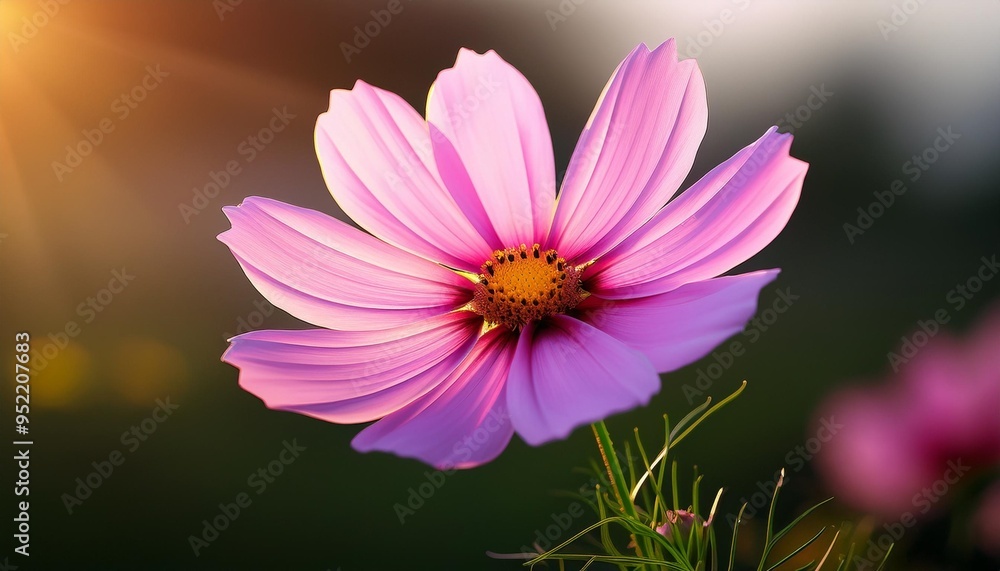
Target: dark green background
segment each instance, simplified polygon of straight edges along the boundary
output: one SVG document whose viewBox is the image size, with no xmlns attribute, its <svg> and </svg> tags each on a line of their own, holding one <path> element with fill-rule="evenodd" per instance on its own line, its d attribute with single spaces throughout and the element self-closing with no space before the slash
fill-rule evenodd
<svg viewBox="0 0 1000 571">
<path fill-rule="evenodd" d="M 890 2 L 569 2 L 401 2 L 402 10 L 348 63 L 341 49 L 388 2 L 244 2 L 220 16 L 212 2 L 70 2 L 15 49 L 10 34 L 24 34 L 24 21 L 44 8 L 37 1 L 1 1 L 4 42 L 0 49 L 0 182 L 1 339 L 0 360 L 12 369 L 14 331 L 29 330 L 38 349 L 70 320 L 82 322 L 76 307 L 107 284 L 113 269 L 124 267 L 137 277 L 32 381 L 31 558 L 10 557 L 19 569 L 514 569 L 516 563 L 487 560 L 485 551 L 514 552 L 572 504 L 552 491 L 580 488 L 590 477 L 573 471 L 596 454 L 589 429 L 578 429 L 568 440 L 533 449 L 516 438 L 498 461 L 452 476 L 401 526 L 392 507 L 426 480 L 424 465 L 388 455 L 355 453 L 348 443 L 359 427 L 334 425 L 271 410 L 237 387 L 237 371 L 219 361 L 226 335 L 253 312 L 258 295 L 216 235 L 229 227 L 220 208 L 258 194 L 342 216 L 326 190 L 313 149 L 313 125 L 332 88 L 349 88 L 357 78 L 400 94 L 420 110 L 437 71 L 451 66 L 459 48 L 493 49 L 524 73 L 539 92 L 552 131 L 557 168 L 564 168 L 591 109 L 615 65 L 640 41 L 654 45 L 676 35 L 683 53 L 697 53 L 708 88 L 710 126 L 689 183 L 807 102 L 813 87 L 834 92 L 799 128 L 791 152 L 811 164 L 799 206 L 784 233 L 740 270 L 781 267 L 784 272 L 760 300 L 768 308 L 782 287 L 801 297 L 705 392 L 719 398 L 749 379 L 746 395 L 698 431 L 678 452 L 682 468 L 696 463 L 706 474 L 706 491 L 728 486 L 721 512 L 728 513 L 787 462 L 789 452 L 810 437 L 813 409 L 831 389 L 844 383 L 878 379 L 889 371 L 887 355 L 922 320 L 945 306 L 948 291 L 974 274 L 982 257 L 999 253 L 1000 169 L 1000 3 L 925 4 L 885 38 L 878 23 L 894 13 Z M 843 229 L 902 173 L 906 161 L 933 143 L 937 129 L 950 127 L 962 137 L 852 244 Z M 662 391 L 649 406 L 608 421 L 619 440 L 638 426 L 656 443 L 663 412 L 677 419 L 691 408 L 682 389 L 712 357 L 665 377 Z M 249 492 L 253 503 L 196 559 L 187 538 L 241 492 Z M 70 516 L 60 498 L 114 450 L 122 450 L 126 461 Z M 106 116 L 116 127 L 74 171 L 58 181 L 51 165 Z M 232 159 L 243 169 L 188 225 L 177 209 Z M 238 151 L 242 140 L 266 125 L 273 108 L 285 107 L 297 117 L 250 163 Z M 132 453 L 119 438 L 168 395 L 180 408 Z M 259 496 L 246 479 L 293 439 L 307 449 Z M 156 63 L 171 74 L 123 119 L 115 115 L 112 104 Z M 825 496 L 809 464 L 790 478 L 782 509 L 787 514 Z M 962 331 L 1000 292 L 996 279 L 955 314 L 949 327 Z M 12 382 L 6 373 L 0 404 L 0 434 L 12 430 Z M 295 328 L 303 325 L 276 310 L 261 327 Z M 13 461 L 3 460 L 3 490 L 12 488 Z M 823 516 L 831 521 L 851 514 L 836 507 Z M 6 493 L 2 514 L 13 513 L 14 495 Z M 593 520 L 590 513 L 574 521 L 574 530 Z"/>
</svg>

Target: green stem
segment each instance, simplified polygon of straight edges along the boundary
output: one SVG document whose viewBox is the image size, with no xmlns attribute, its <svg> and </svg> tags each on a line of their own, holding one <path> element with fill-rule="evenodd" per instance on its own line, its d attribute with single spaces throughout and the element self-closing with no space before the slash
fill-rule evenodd
<svg viewBox="0 0 1000 571">
<path fill-rule="evenodd" d="M 612 488 L 623 512 L 636 523 L 642 524 L 629 494 L 628 486 L 614 449 L 608 429 L 602 420 L 592 424 L 600 453 L 604 462 Z M 635 543 L 636 554 L 640 557 L 651 557 L 652 553 L 649 542 L 645 538 L 632 533 L 632 539 Z M 643 565 L 638 568 L 643 571 L 647 567 Z"/>
<path fill-rule="evenodd" d="M 614 449 L 611 438 L 604 421 L 598 421 L 592 425 L 601 455 L 608 473 L 609 481 L 615 491 L 615 495 L 625 514 L 637 520 L 638 516 L 630 497 L 626 481 Z"/>
</svg>

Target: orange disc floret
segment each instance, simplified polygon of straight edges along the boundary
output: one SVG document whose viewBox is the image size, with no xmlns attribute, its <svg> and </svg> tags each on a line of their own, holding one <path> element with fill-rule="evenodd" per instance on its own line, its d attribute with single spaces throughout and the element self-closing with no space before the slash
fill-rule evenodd
<svg viewBox="0 0 1000 571">
<path fill-rule="evenodd" d="M 519 247 L 493 251 L 493 256 L 482 265 L 473 301 L 473 309 L 484 317 L 486 323 L 503 325 L 513 330 L 518 330 L 528 323 L 555 314 L 564 313 L 577 305 L 586 296 L 581 287 L 579 269 L 570 265 L 552 249 L 543 251 L 537 243 L 530 248 L 523 244 Z"/>
</svg>

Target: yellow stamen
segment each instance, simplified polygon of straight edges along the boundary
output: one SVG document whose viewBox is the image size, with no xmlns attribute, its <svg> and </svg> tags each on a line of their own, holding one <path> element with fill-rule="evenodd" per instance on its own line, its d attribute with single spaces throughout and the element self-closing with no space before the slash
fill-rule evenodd
<svg viewBox="0 0 1000 571">
<path fill-rule="evenodd" d="M 519 247 L 495 251 L 491 258 L 482 265 L 472 304 L 473 309 L 484 317 L 487 324 L 502 324 L 513 330 L 519 329 L 528 323 L 555 314 L 564 313 L 577 305 L 586 295 L 580 285 L 580 269 L 571 266 L 553 250 L 542 251 L 537 243 L 530 248 L 523 244 Z"/>
</svg>

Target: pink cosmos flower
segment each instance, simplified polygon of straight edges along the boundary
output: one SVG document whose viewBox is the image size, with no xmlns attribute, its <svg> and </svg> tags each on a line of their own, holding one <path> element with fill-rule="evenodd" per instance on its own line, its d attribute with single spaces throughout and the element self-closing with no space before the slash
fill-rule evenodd
<svg viewBox="0 0 1000 571">
<path fill-rule="evenodd" d="M 984 318 L 967 339 L 956 340 L 944 332 L 938 333 L 906 363 L 888 384 L 871 389 L 851 388 L 833 395 L 820 410 L 820 417 L 831 418 L 842 427 L 817 456 L 821 472 L 837 496 L 857 508 L 894 520 L 906 512 L 920 516 L 947 505 L 965 483 L 977 478 L 971 473 L 1000 467 L 1000 351 L 1000 310 L 999 306 Z"/>
<path fill-rule="evenodd" d="M 704 81 L 694 60 L 679 61 L 672 39 L 654 50 L 639 45 L 615 70 L 582 134 L 557 197 L 552 144 L 540 100 L 526 78 L 492 51 L 482 54 L 462 49 L 453 68 L 441 71 L 428 96 L 426 120 L 398 96 L 358 81 L 352 90 L 332 90 L 329 110 L 316 121 L 316 146 L 324 177 L 339 207 L 368 233 L 318 212 L 254 196 L 225 211 L 233 227 L 221 235 L 256 288 L 276 306 L 322 329 L 253 332 L 236 337 L 222 359 L 240 368 L 240 385 L 275 409 L 292 411 L 336 423 L 377 422 L 359 433 L 352 443 L 359 451 L 387 451 L 441 467 L 469 467 L 493 460 L 516 432 L 532 446 L 567 436 L 574 428 L 647 403 L 660 388 L 659 374 L 691 363 L 740 330 L 755 311 L 759 290 L 776 276 L 777 269 L 716 278 L 758 252 L 781 231 L 797 203 L 807 165 L 788 156 L 792 137 L 772 129 L 668 203 L 689 171 L 708 123 Z"/>
</svg>

